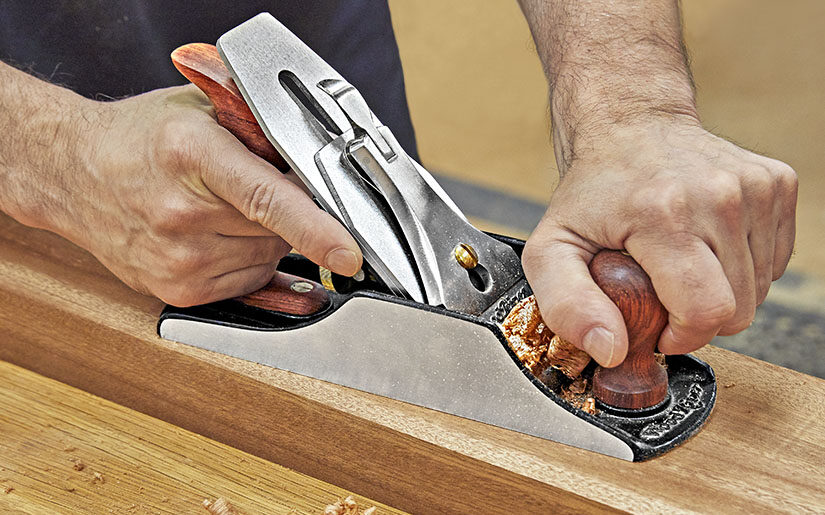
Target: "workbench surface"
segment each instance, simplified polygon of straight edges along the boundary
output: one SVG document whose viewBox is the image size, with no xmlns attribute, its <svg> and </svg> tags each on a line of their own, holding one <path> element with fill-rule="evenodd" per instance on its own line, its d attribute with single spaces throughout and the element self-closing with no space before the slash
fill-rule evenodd
<svg viewBox="0 0 825 515">
<path fill-rule="evenodd" d="M 697 511 L 777 512 L 812 512 L 825 510 L 825 381 L 710 346 L 696 353 L 714 367 L 720 384 L 717 405 L 704 430 L 680 447 L 646 463 L 630 463 L 167 341 L 157 338 L 154 328 L 162 305 L 156 300 L 131 292 L 84 251 L 49 233 L 29 229 L 0 216 L 0 335 L 0 358 L 265 459 L 407 511 L 440 513 L 629 510 L 647 512 Z"/>
<path fill-rule="evenodd" d="M 213 502 L 222 497 L 241 514 L 265 513 L 280 514 L 321 514 L 325 507 L 349 496 L 350 492 L 267 461 L 7 363 L 0 363 L 0 513 L 126 513 L 208 513 L 201 507 L 204 500 Z M 353 494 L 360 507 L 377 506 L 376 515 L 401 512 Z"/>
</svg>

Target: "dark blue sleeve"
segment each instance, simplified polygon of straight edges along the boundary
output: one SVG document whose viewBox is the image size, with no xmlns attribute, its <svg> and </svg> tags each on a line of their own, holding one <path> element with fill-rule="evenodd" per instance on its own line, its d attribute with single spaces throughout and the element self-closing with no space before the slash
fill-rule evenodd
<svg viewBox="0 0 825 515">
<path fill-rule="evenodd" d="M 0 4 L 0 59 L 92 98 L 117 98 L 186 82 L 172 66 L 169 55 L 174 48 L 190 42 L 214 43 L 222 33 L 261 12 L 271 12 L 360 90 L 378 117 L 389 126 L 408 152 L 417 159 L 415 139 L 407 105 L 401 64 L 386 0 L 286 0 L 274 1 L 238 0 L 234 1 L 202 0 L 183 2 L 159 0 L 37 0 L 3 0 Z"/>
</svg>

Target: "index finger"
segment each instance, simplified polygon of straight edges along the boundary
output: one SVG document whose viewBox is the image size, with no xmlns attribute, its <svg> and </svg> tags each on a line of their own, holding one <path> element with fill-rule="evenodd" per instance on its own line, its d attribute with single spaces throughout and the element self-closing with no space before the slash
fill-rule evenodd
<svg viewBox="0 0 825 515">
<path fill-rule="evenodd" d="M 314 262 L 342 275 L 353 275 L 360 269 L 362 258 L 359 247 L 348 231 L 333 217 L 316 206 L 310 197 L 297 185 L 264 160 L 251 153 L 227 131 L 221 130 L 216 136 L 217 146 L 223 149 L 219 159 L 208 160 L 202 170 L 202 180 L 214 193 L 228 202 L 248 219 L 259 224 L 280 236 L 302 254 Z"/>
</svg>

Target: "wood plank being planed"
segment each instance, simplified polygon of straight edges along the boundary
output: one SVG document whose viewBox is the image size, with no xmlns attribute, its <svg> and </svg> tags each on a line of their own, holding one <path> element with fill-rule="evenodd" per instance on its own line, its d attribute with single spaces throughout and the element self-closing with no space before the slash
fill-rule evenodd
<svg viewBox="0 0 825 515">
<path fill-rule="evenodd" d="M 131 292 L 84 251 L 49 233 L 28 229 L 3 216 L 0 220 L 0 330 L 4 336 L 0 349 L 0 358 L 245 451 L 404 510 L 415 512 L 467 513 L 487 508 L 512 512 L 619 510 L 654 512 L 681 510 L 759 512 L 821 510 L 825 505 L 825 381 L 710 346 L 696 353 L 714 367 L 721 385 L 715 411 L 705 428 L 686 444 L 661 457 L 642 463 L 629 463 L 577 449 L 164 340 L 154 334 L 161 302 Z"/>
</svg>

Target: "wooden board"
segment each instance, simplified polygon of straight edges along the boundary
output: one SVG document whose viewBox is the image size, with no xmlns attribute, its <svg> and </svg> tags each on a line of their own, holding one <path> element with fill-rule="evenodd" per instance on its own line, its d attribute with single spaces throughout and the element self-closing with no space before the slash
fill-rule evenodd
<svg viewBox="0 0 825 515">
<path fill-rule="evenodd" d="M 396 507 L 412 512 L 461 513 L 489 510 L 572 512 L 613 509 L 652 512 L 685 510 L 759 512 L 822 510 L 825 505 L 825 381 L 715 348 L 706 348 L 697 354 L 715 367 L 720 385 L 718 404 L 705 429 L 680 448 L 646 463 L 629 463 L 550 442 L 159 339 L 154 332 L 161 303 L 130 291 L 84 252 L 51 234 L 22 227 L 6 218 L 0 218 L 0 330 L 4 336 L 0 358 L 20 365 L 237 448 Z"/>
<path fill-rule="evenodd" d="M 208 513 L 200 507 L 203 501 L 223 497 L 241 514 L 263 513 L 305 515 L 322 513 L 325 507 L 352 493 L 118 405 L 7 363 L 0 363 L 0 513 Z M 355 495 L 360 507 L 376 506 L 378 514 L 402 513 L 394 509 Z"/>
</svg>

